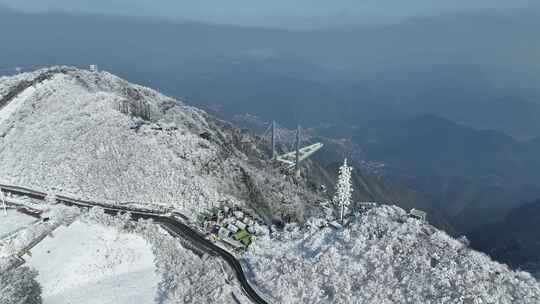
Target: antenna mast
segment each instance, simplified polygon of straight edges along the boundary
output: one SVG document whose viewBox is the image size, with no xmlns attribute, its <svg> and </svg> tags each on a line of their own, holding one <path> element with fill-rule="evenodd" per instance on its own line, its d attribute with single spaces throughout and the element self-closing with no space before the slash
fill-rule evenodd
<svg viewBox="0 0 540 304">
<path fill-rule="evenodd" d="M 276 125 L 275 121 L 272 121 L 271 136 L 271 140 L 272 156 L 272 160 L 276 159 L 277 154 L 276 153 Z"/>
<path fill-rule="evenodd" d="M 298 125 L 297 127 L 296 134 L 295 151 L 296 149 L 295 158 L 295 172 L 298 176 L 299 170 L 300 152 L 300 126 Z"/>
<path fill-rule="evenodd" d="M 7 216 L 7 208 L 6 206 L 4 194 L 2 190 L 0 188 L 0 193 L 3 205 L 4 215 Z"/>
</svg>

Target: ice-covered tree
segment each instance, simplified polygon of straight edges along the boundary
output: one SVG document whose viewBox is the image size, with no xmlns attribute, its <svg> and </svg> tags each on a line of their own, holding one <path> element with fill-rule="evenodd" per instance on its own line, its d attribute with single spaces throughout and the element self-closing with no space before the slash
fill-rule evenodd
<svg viewBox="0 0 540 304">
<path fill-rule="evenodd" d="M 347 165 L 347 159 L 345 159 L 343 165 L 340 167 L 339 172 L 338 182 L 336 188 L 336 192 L 333 200 L 336 205 L 340 207 L 340 219 L 343 224 L 343 218 L 346 207 L 350 205 L 351 201 L 352 195 L 353 190 L 351 182 L 351 177 L 352 167 Z"/>
<path fill-rule="evenodd" d="M 245 260 L 255 274 L 254 283 L 269 296 L 276 297 L 274 303 L 293 304 L 299 303 L 368 304 L 419 303 L 442 304 L 459 303 L 540 304 L 540 284 L 528 273 L 511 270 L 508 266 L 494 262 L 487 255 L 477 252 L 443 232 L 414 220 L 403 221 L 407 211 L 394 206 L 383 205 L 365 212 L 361 217 L 353 217 L 347 229 L 319 229 L 308 232 L 287 228 L 273 233 L 272 238 L 265 236 L 253 243 L 245 254 Z"/>
</svg>

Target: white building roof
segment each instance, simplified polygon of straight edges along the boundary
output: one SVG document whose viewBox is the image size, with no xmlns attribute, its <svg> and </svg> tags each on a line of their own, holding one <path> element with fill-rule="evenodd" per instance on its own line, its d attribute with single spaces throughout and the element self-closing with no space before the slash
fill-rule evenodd
<svg viewBox="0 0 540 304">
<path fill-rule="evenodd" d="M 244 229 L 248 226 L 246 224 L 240 221 L 236 221 L 235 225 L 240 229 Z"/>
<path fill-rule="evenodd" d="M 231 231 L 235 233 L 236 232 L 240 229 L 236 226 L 232 224 L 229 224 L 226 228 Z"/>
</svg>

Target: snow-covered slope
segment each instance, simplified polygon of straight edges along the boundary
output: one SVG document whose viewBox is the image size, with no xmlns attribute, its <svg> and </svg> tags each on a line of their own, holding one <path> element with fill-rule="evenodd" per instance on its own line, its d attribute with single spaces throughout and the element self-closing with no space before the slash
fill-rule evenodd
<svg viewBox="0 0 540 304">
<path fill-rule="evenodd" d="M 7 212 L 7 216 L 5 216 L 3 211 L 0 211 L 0 239 L 1 239 L 12 232 L 23 228 L 31 223 L 36 221 L 36 219 L 26 215 L 20 213 L 10 208 Z"/>
<path fill-rule="evenodd" d="M 249 193 L 244 181 L 247 173 L 260 184 L 271 184 L 279 186 L 265 194 L 269 201 L 299 204 L 308 201 L 303 191 L 273 174 L 264 174 L 264 170 L 254 167 L 239 147 L 240 131 L 210 117 L 204 112 L 144 87 L 131 84 L 106 72 L 94 73 L 78 69 L 58 67 L 0 79 L 0 181 L 48 190 L 52 188 L 90 198 L 118 202 L 132 201 L 158 204 L 179 209 L 188 215 L 223 201 L 246 203 Z M 269 209 L 270 202 L 258 202 L 261 210 Z"/>
<path fill-rule="evenodd" d="M 154 265 L 154 257 L 150 247 L 142 237 L 132 234 L 122 233 L 111 227 L 105 227 L 94 223 L 90 224 L 77 221 L 67 227 L 61 227 L 56 230 L 53 238 L 47 238 L 35 247 L 32 251 L 32 256 L 27 259 L 27 265 L 32 267 L 39 271 L 38 281 L 43 288 L 42 297 L 45 304 L 66 303 L 152 303 L 156 293 L 159 278 Z"/>
<path fill-rule="evenodd" d="M 256 241 L 245 260 L 253 271 L 254 279 L 263 289 L 269 292 L 282 303 L 472 303 L 516 303 L 531 304 L 540 303 L 540 284 L 528 273 L 511 271 L 508 267 L 493 261 L 484 254 L 477 252 L 433 227 L 414 219 L 408 219 L 405 212 L 398 207 L 384 206 L 372 210 L 354 220 L 350 226 L 343 230 L 327 229 L 309 232 L 297 230 L 293 227 L 271 239 Z"/>
<path fill-rule="evenodd" d="M 250 302 L 242 292 L 239 284 L 226 269 L 225 263 L 217 257 L 206 255 L 183 246 L 179 240 L 172 237 L 164 230 L 150 221 L 140 221 L 135 224 L 126 215 L 116 216 L 105 215 L 102 209 L 94 208 L 83 216 L 84 221 L 91 224 L 98 223 L 106 227 L 118 229 L 122 235 L 128 233 L 132 236 L 141 237 L 145 239 L 151 247 L 154 255 L 154 263 L 160 278 L 153 301 L 144 301 L 139 298 L 136 302 L 129 301 L 125 303 L 161 303 L 165 304 L 188 303 L 205 303 L 242 304 Z M 109 279 L 108 283 L 114 280 L 116 276 Z"/>
<path fill-rule="evenodd" d="M 240 139 L 246 134 L 198 110 L 146 88 L 131 84 L 106 72 L 95 73 L 71 68 L 54 68 L 0 79 L 0 181 L 53 191 L 69 192 L 78 196 L 114 202 L 138 202 L 176 208 L 192 216 L 206 208 L 226 201 L 240 204 L 264 215 L 288 215 L 294 220 L 319 211 L 314 207 L 319 197 L 308 189 L 301 179 L 296 184 L 256 156 L 262 153 L 259 148 Z M 308 232 L 288 226 L 288 230 L 256 240 L 245 257 L 245 262 L 260 290 L 271 295 L 282 303 L 540 303 L 540 286 L 528 273 L 513 271 L 464 245 L 431 226 L 406 218 L 403 209 L 386 206 L 374 209 L 356 219 L 344 230 L 327 229 Z M 151 244 L 161 278 L 158 285 L 158 294 L 173 303 L 235 303 L 238 289 L 221 269 L 222 265 L 215 257 L 197 256 L 149 223 L 136 229 Z"/>
</svg>

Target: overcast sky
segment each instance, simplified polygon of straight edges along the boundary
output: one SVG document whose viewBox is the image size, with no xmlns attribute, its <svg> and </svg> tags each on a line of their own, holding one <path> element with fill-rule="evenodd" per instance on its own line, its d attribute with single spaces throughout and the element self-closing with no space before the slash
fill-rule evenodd
<svg viewBox="0 0 540 304">
<path fill-rule="evenodd" d="M 0 0 L 0 2 L 16 9 L 25 10 L 71 11 L 161 17 L 180 20 L 192 20 L 226 24 L 289 27 L 318 26 L 335 26 L 377 24 L 398 22 L 411 17 L 427 16 L 447 13 L 495 11 L 503 12 L 519 9 L 527 9 L 534 6 L 538 7 L 538 0 L 90 0 Z"/>
</svg>

